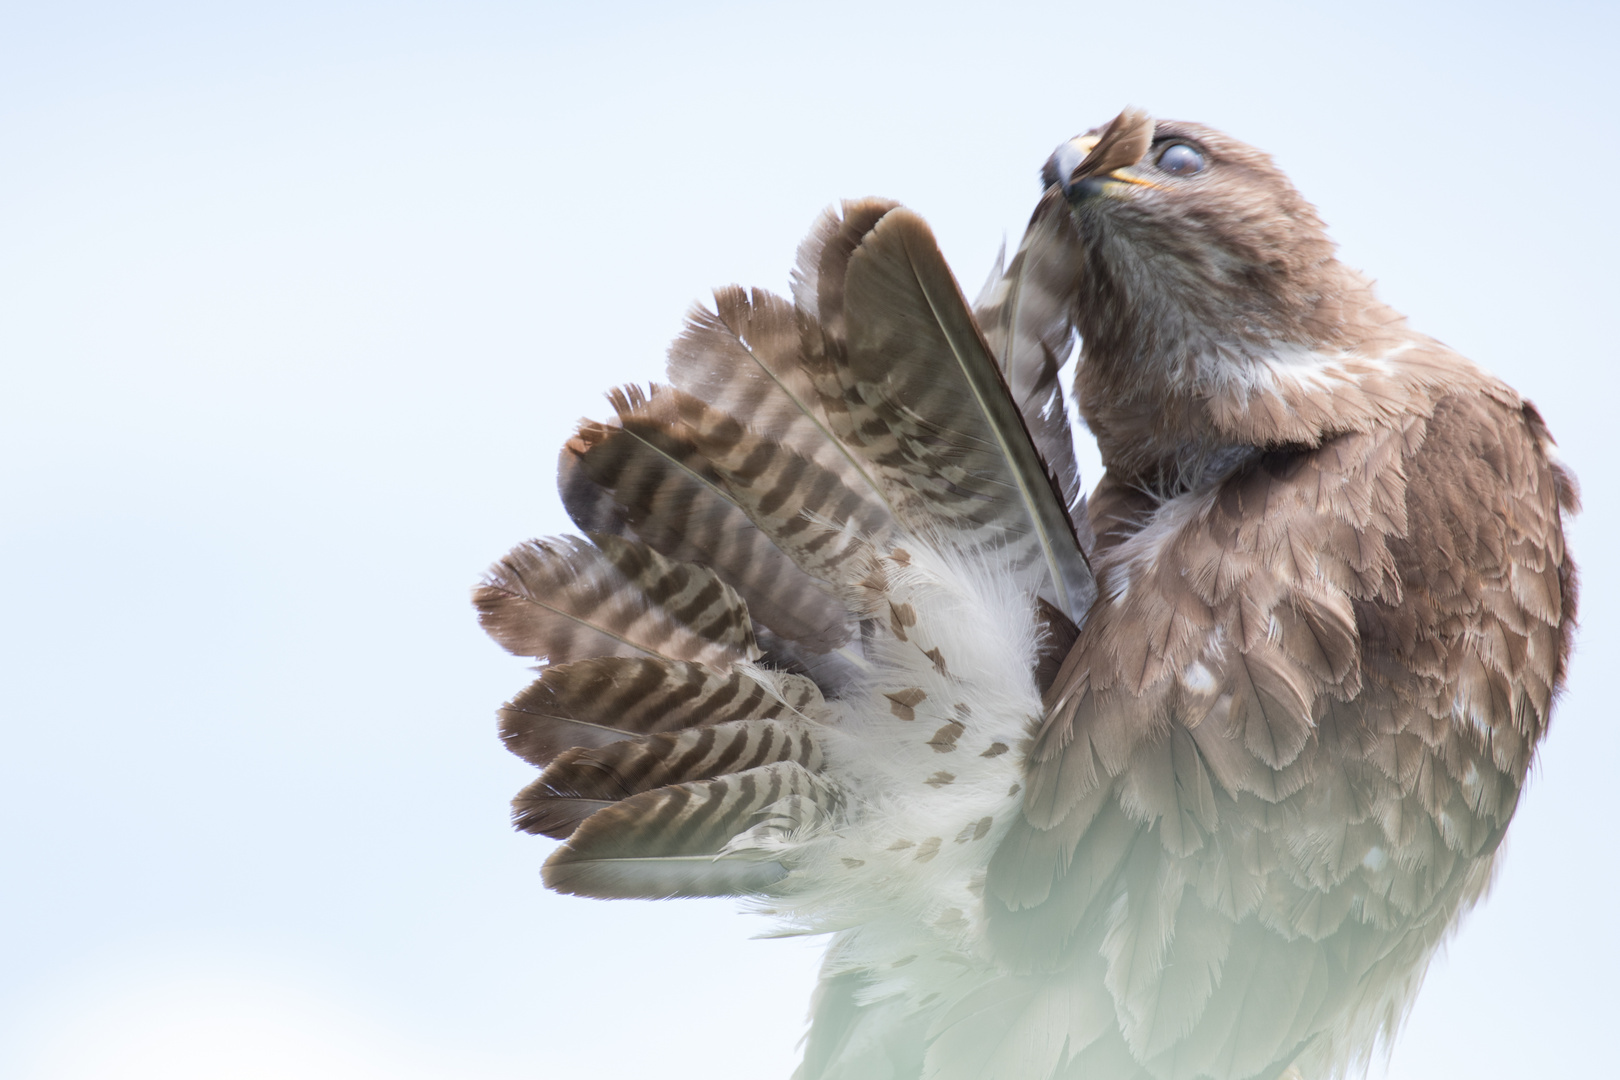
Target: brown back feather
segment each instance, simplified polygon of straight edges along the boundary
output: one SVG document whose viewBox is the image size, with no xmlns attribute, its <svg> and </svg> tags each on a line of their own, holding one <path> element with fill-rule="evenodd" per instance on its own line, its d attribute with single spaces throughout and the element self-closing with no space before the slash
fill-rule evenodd
<svg viewBox="0 0 1620 1080">
<path fill-rule="evenodd" d="M 1259 455 L 1213 486 L 1166 501 L 1104 481 L 1092 506 L 1102 596 L 1048 694 L 1049 716 L 1030 753 L 1025 816 L 994 856 L 987 883 L 991 937 L 1007 964 L 1068 974 L 1100 955 L 1131 1057 L 1152 1077 L 1269 1075 L 1357 1012 L 1380 1008 L 1483 886 L 1562 676 L 1575 593 L 1560 529 L 1568 482 L 1548 459 L 1546 433 L 1512 393 L 1444 352 L 1419 352 L 1404 384 L 1402 418 L 1390 425 L 1326 438 L 1319 446 Z M 1451 365 L 1450 389 L 1437 390 L 1434 372 Z"/>
</svg>

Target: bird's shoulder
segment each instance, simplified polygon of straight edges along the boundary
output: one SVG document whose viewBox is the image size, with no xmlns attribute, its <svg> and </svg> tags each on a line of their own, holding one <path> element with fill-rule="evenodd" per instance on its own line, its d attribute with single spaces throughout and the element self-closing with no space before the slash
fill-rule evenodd
<svg viewBox="0 0 1620 1080">
<path fill-rule="evenodd" d="M 1562 513 L 1577 505 L 1573 481 L 1558 463 L 1541 416 L 1514 391 L 1439 344 L 1422 339 L 1393 356 L 1351 366 L 1356 406 L 1302 439 L 1252 445 L 1221 473 L 1171 495 L 1104 477 L 1090 503 L 1099 596 L 1046 696 L 1047 716 L 1031 750 L 1028 808 L 1037 822 L 1054 822 L 1103 777 L 1123 775 L 1133 752 L 1178 726 L 1193 730 L 1213 717 L 1243 774 L 1287 774 L 1327 712 L 1361 700 L 1369 684 L 1400 688 L 1405 706 L 1448 717 L 1455 694 L 1472 694 L 1506 719 L 1527 712 L 1544 719 L 1562 674 L 1574 604 L 1574 579 L 1562 538 Z M 1342 395 L 1351 379 L 1333 376 L 1325 384 Z"/>
<path fill-rule="evenodd" d="M 992 859 L 987 880 L 991 941 L 1010 968 L 1038 972 L 1102 959 L 1132 1050 L 1150 1056 L 1186 1018 L 1175 1002 L 1210 1003 L 1183 1047 L 1217 1046 L 1228 1030 L 1213 1019 L 1247 1000 L 1241 983 L 1214 989 L 1183 977 L 1198 949 L 1216 947 L 1303 971 L 1333 956 L 1428 950 L 1455 909 L 1476 899 L 1515 803 L 1567 655 L 1575 587 L 1561 526 L 1577 499 L 1538 412 L 1514 392 L 1437 344 L 1408 350 L 1412 370 L 1381 372 L 1397 390 L 1374 423 L 1357 421 L 1309 440 L 1257 446 L 1186 491 L 1167 494 L 1105 478 L 1090 503 L 1100 595 L 1046 697 L 1046 717 L 1027 754 L 1024 812 Z M 1182 898 L 1170 951 L 1144 967 L 1138 945 L 1154 913 L 1131 906 L 1158 895 L 1149 878 Z M 1372 1010 L 1406 994 L 1390 970 L 1353 965 L 1331 991 Z M 1079 944 L 1059 954 L 1043 946 L 1055 925 Z"/>
</svg>

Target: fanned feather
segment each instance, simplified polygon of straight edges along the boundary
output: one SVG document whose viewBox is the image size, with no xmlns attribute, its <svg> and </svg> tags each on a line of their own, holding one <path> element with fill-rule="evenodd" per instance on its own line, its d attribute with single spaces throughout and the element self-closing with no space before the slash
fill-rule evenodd
<svg viewBox="0 0 1620 1080">
<path fill-rule="evenodd" d="M 1071 217 L 1059 190 L 1046 190 L 1009 265 L 988 282 L 973 311 L 1034 442 L 1077 526 L 1084 527 L 1083 499 L 1067 407 L 1062 388 L 1061 369 L 1074 347 L 1073 300 L 1082 270 Z"/>
<path fill-rule="evenodd" d="M 616 742 L 603 747 L 577 747 L 560 754 L 537 779 L 514 799 L 514 823 L 522 830 L 564 839 L 591 814 L 614 802 L 667 785 L 711 779 L 781 761 L 793 761 L 812 772 L 820 772 L 823 753 L 816 732 L 806 724 L 763 720 L 747 720 L 701 726 L 677 733 L 662 733 Z"/>
<path fill-rule="evenodd" d="M 815 279 L 825 361 L 836 377 L 851 425 L 863 440 L 862 455 L 880 473 L 901 513 L 916 527 L 945 529 L 965 542 L 1007 549 L 1011 558 L 1045 576 L 1047 597 L 1072 619 L 1079 621 L 1096 589 L 1063 499 L 1035 448 L 992 355 L 925 223 L 906 209 L 846 203 L 844 220 L 826 230 Z"/>
<path fill-rule="evenodd" d="M 766 291 L 732 286 L 715 290 L 715 311 L 694 307 L 680 337 L 671 345 L 667 368 L 672 384 L 755 433 L 767 434 L 837 475 L 845 486 L 887 509 L 885 493 L 828 425 L 824 417 L 820 396 L 803 361 L 800 315 L 792 303 Z"/>
<path fill-rule="evenodd" d="M 761 891 L 785 875 L 786 868 L 778 861 L 750 854 L 727 854 L 724 849 L 779 804 L 788 803 L 798 815 L 807 807 L 829 813 L 839 802 L 835 791 L 802 766 L 791 760 L 709 780 L 667 786 L 635 795 L 591 815 L 545 863 L 542 874 L 548 887 L 560 892 L 604 898 L 650 898 L 727 895 Z"/>
<path fill-rule="evenodd" d="M 618 414 L 616 424 L 586 422 L 564 448 L 559 460 L 559 489 L 571 517 L 583 530 L 633 535 L 669 558 L 723 570 L 727 582 L 747 603 L 750 615 L 777 635 L 815 652 L 828 652 L 849 638 L 846 612 L 831 592 L 806 573 L 773 537 L 763 532 L 735 495 L 734 487 L 696 443 L 697 434 L 682 420 L 682 394 L 655 386 L 648 396 L 631 387 L 610 395 Z"/>
<path fill-rule="evenodd" d="M 699 664 L 648 657 L 600 657 L 546 668 L 541 677 L 500 710 L 501 735 L 510 751 L 541 768 L 572 747 L 599 747 L 624 739 L 704 725 L 805 714 L 820 716 L 825 706 L 814 682 L 788 673 L 752 676 L 734 670 L 721 675 Z"/>
<path fill-rule="evenodd" d="M 530 541 L 517 547 L 493 567 L 473 596 L 485 630 L 509 651 L 559 664 L 595 656 L 652 656 L 697 662 L 719 671 L 757 654 L 746 608 L 733 589 L 710 570 L 666 559 L 640 543 L 600 534 L 592 542 L 572 537 Z"/>
<path fill-rule="evenodd" d="M 851 562 L 871 546 L 886 544 L 894 527 L 886 507 L 865 491 L 847 486 L 845 476 L 798 452 L 774 436 L 757 433 L 689 395 L 678 394 L 682 420 L 692 442 L 724 482 L 730 496 L 764 534 L 804 572 L 831 585 L 847 585 L 859 569 Z"/>
</svg>

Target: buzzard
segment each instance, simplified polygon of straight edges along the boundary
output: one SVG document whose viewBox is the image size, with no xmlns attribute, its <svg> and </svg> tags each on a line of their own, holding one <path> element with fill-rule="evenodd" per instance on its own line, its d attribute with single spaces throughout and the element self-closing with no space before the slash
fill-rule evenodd
<svg viewBox="0 0 1620 1080">
<path fill-rule="evenodd" d="M 1447 931 L 1481 896 L 1566 669 L 1577 591 L 1561 528 L 1578 495 L 1534 406 L 1379 302 L 1367 278 L 1340 263 L 1318 217 L 1266 155 L 1207 127 L 1127 112 L 1052 154 L 1028 233 L 973 306 L 965 300 L 922 218 L 887 200 L 848 201 L 819 219 L 797 255 L 792 300 L 731 286 L 694 312 L 669 354 L 668 385 L 614 390 L 612 420 L 584 422 L 560 453 L 560 495 L 584 536 L 528 541 L 497 562 L 474 596 L 485 629 L 509 651 L 541 661 L 538 678 L 499 711 L 505 744 L 543 771 L 514 801 L 516 826 L 562 840 L 543 867 L 549 888 L 594 897 L 743 896 L 789 931 L 831 935 L 798 1080 L 1264 1080 L 1342 1075 L 1393 1030 Z M 1089 499 L 1081 495 L 1059 370 L 1079 337 L 1075 396 L 1107 469 Z"/>
</svg>

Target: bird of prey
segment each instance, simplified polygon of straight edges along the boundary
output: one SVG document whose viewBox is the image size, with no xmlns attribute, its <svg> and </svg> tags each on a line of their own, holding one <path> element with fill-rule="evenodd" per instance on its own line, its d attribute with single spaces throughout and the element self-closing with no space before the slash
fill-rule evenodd
<svg viewBox="0 0 1620 1080">
<path fill-rule="evenodd" d="M 1339 262 L 1315 212 L 1265 154 L 1207 127 L 1127 112 L 1052 154 L 1027 235 L 970 306 L 921 217 L 887 200 L 847 201 L 819 219 L 798 253 L 791 300 L 730 286 L 693 314 L 669 353 L 668 384 L 614 391 L 612 420 L 583 423 L 560 453 L 560 495 L 584 535 L 523 543 L 494 566 L 474 596 L 485 629 L 511 652 L 540 660 L 539 678 L 499 710 L 505 744 L 543 771 L 514 801 L 516 826 L 562 840 L 542 871 L 552 890 L 594 897 L 744 896 L 787 931 L 831 936 L 797 1080 L 1324 1080 L 1355 1068 L 1402 1018 L 1440 941 L 1482 894 L 1566 669 L 1577 591 L 1562 529 L 1578 495 L 1534 406 L 1378 301 L 1368 279 Z M 1083 499 L 1059 371 L 1079 337 L 1075 398 L 1107 470 Z"/>
</svg>

